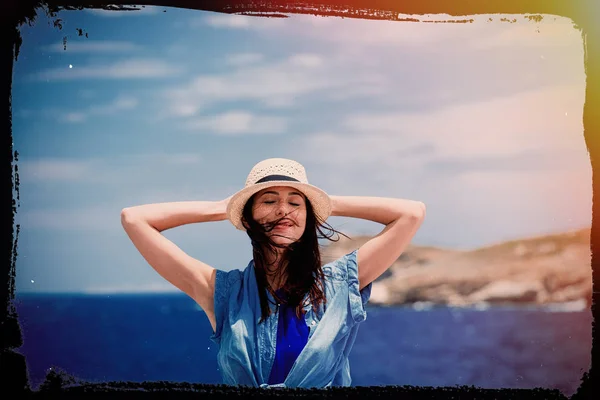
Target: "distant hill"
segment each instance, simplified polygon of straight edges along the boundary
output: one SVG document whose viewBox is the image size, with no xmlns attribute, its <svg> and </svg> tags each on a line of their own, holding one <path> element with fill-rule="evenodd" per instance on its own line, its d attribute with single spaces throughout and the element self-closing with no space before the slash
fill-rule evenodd
<svg viewBox="0 0 600 400">
<path fill-rule="evenodd" d="M 370 304 L 386 305 L 422 304 L 460 306 L 504 304 L 544 304 L 574 302 L 584 302 L 591 305 L 592 281 L 590 242 L 591 229 L 587 228 L 575 231 L 513 240 L 473 250 L 466 251 L 411 245 L 383 276 L 374 282 Z M 327 262 L 341 256 L 365 243 L 371 237 L 360 237 L 344 238 L 325 247 L 323 251 L 323 261 Z"/>
</svg>

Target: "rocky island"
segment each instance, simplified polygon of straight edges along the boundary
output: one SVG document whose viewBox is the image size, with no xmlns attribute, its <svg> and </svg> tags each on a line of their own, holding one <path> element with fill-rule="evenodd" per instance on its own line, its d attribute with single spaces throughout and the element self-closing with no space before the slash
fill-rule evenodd
<svg viewBox="0 0 600 400">
<path fill-rule="evenodd" d="M 590 307 L 592 295 L 592 278 L 590 240 L 591 229 L 587 228 L 571 232 L 518 239 L 467 251 L 410 245 L 389 270 L 374 282 L 370 304 L 383 306 L 400 305 L 409 305 L 425 307 L 439 305 L 461 307 L 485 307 L 504 304 L 543 305 L 570 304 L 579 309 Z M 328 262 L 360 246 L 370 238 L 366 236 L 353 237 L 349 239 L 341 237 L 339 241 L 328 245 L 323 250 L 323 261 Z"/>
</svg>

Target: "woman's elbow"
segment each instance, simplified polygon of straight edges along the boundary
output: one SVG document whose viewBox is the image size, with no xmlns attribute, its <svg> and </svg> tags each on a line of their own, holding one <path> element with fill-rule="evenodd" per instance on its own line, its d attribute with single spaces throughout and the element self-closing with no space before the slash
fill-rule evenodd
<svg viewBox="0 0 600 400">
<path fill-rule="evenodd" d="M 135 213 L 132 209 L 128 207 L 129 208 L 124 208 L 122 209 L 120 214 L 121 224 L 125 229 L 129 226 L 133 224 L 135 220 Z"/>
<path fill-rule="evenodd" d="M 424 203 L 417 201 L 413 202 L 413 206 L 407 214 L 408 219 L 414 224 L 419 225 L 422 223 L 425 217 L 426 213 L 426 207 Z"/>
<path fill-rule="evenodd" d="M 417 202 L 417 215 L 419 220 L 421 221 L 425 219 L 426 213 L 426 205 L 422 202 Z"/>
</svg>

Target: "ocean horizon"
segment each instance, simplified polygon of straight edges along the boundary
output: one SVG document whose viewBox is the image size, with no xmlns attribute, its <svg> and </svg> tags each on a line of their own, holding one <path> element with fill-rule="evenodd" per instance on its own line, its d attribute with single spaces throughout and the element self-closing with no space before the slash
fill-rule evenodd
<svg viewBox="0 0 600 400">
<path fill-rule="evenodd" d="M 588 371 L 591 364 L 591 310 L 582 303 L 571 302 L 543 307 L 503 306 L 480 305 L 468 308 L 442 307 L 424 303 L 407 306 L 368 306 L 366 320 L 362 323 L 350 358 L 352 386 L 369 386 L 404 385 L 437 387 L 463 385 L 487 388 L 555 388 L 569 396 L 577 390 L 584 372 Z M 139 293 L 17 293 L 14 302 L 22 329 L 24 345 L 17 350 L 26 357 L 31 385 L 35 389 L 42 383 L 49 368 L 58 367 L 76 377 L 89 382 L 124 381 L 165 381 L 216 384 L 222 384 L 216 361 L 217 347 L 210 339 L 212 329 L 201 308 L 183 293 L 164 291 Z"/>
</svg>

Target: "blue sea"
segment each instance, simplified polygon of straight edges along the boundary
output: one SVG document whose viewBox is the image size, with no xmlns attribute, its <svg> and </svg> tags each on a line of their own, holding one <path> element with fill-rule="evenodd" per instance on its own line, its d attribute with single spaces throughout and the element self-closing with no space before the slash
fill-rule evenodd
<svg viewBox="0 0 600 400">
<path fill-rule="evenodd" d="M 367 320 L 363 322 L 350 357 L 353 386 L 393 385 L 438 386 L 472 385 L 485 388 L 557 388 L 569 397 L 579 387 L 582 374 L 590 369 L 592 315 L 589 309 L 570 311 L 564 309 L 550 310 L 519 308 L 456 309 L 452 308 L 369 307 Z M 176 294 L 112 295 L 53 295 L 30 294 L 17 296 L 16 303 L 25 343 L 18 351 L 26 356 L 31 384 L 35 389 L 43 380 L 48 368 L 56 366 L 75 376 L 88 381 L 166 381 L 200 383 L 221 383 L 216 361 L 217 348 L 210 339 L 211 327 L 202 310 L 187 296 Z"/>
</svg>

